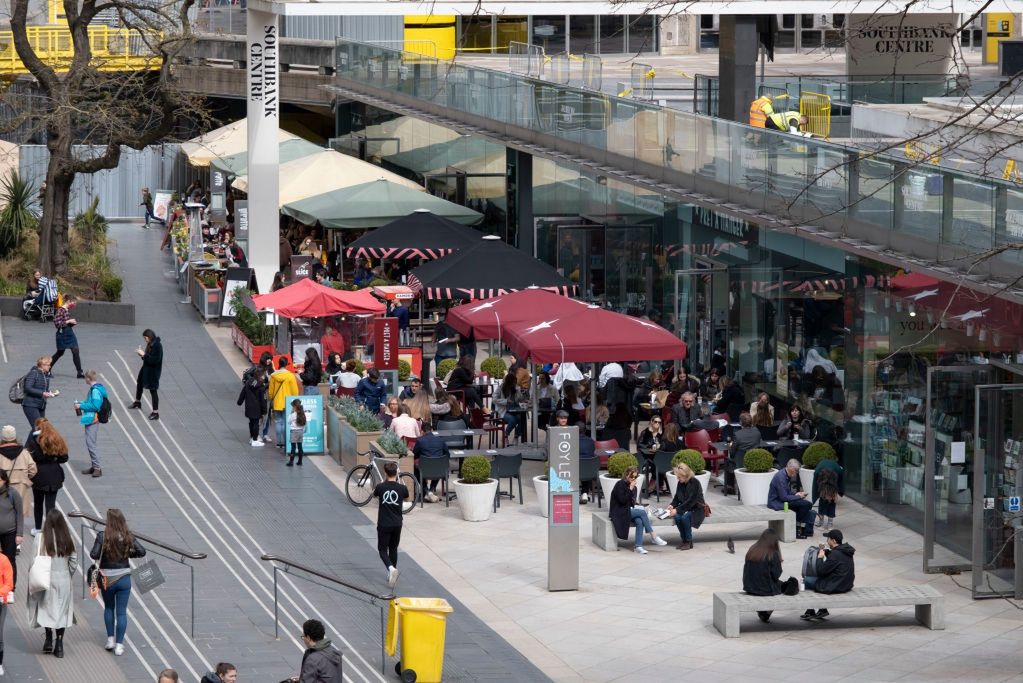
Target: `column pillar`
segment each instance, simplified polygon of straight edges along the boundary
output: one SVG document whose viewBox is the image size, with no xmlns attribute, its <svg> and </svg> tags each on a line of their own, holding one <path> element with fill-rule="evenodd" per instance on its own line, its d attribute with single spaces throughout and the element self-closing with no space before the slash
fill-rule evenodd
<svg viewBox="0 0 1023 683">
<path fill-rule="evenodd" d="M 279 269 L 279 150 L 278 146 L 279 126 L 279 17 L 275 13 L 254 10 L 250 7 L 247 12 L 247 110 L 249 241 L 248 260 L 255 273 L 259 291 L 265 293 L 269 291 L 274 275 Z"/>
<path fill-rule="evenodd" d="M 515 198 L 517 237 L 517 248 L 534 255 L 536 247 L 534 237 L 533 182 L 533 158 L 531 154 L 519 150 L 515 150 L 516 159 Z"/>
<path fill-rule="evenodd" d="M 719 116 L 724 119 L 741 122 L 748 122 L 749 106 L 756 97 L 756 67 L 759 54 L 759 40 L 756 17 L 752 15 L 721 15 L 719 19 Z"/>
</svg>

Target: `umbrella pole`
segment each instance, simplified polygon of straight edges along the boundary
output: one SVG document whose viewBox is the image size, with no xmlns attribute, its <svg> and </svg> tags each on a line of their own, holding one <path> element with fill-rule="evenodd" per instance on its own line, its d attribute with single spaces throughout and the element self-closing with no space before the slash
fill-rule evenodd
<svg viewBox="0 0 1023 683">
<path fill-rule="evenodd" d="M 424 306 L 425 302 L 421 291 L 419 297 L 419 331 L 418 336 L 420 351 L 420 355 L 422 367 L 421 372 L 423 384 L 426 388 L 429 396 L 433 394 L 430 388 L 430 381 L 429 362 L 425 356 L 425 346 L 423 341 L 424 319 Z"/>
<path fill-rule="evenodd" d="M 599 376 L 599 363 L 594 363 L 591 379 L 590 400 L 590 411 L 591 415 L 590 436 L 595 442 L 596 440 L 597 391 L 598 391 L 597 380 Z M 626 450 L 629 448 L 626 445 Z"/>
<path fill-rule="evenodd" d="M 538 374 L 533 370 L 531 359 L 527 357 L 527 369 L 531 371 L 532 383 L 532 398 L 531 402 L 532 418 L 532 426 L 531 433 L 532 443 L 537 446 L 539 445 L 538 438 Z"/>
</svg>

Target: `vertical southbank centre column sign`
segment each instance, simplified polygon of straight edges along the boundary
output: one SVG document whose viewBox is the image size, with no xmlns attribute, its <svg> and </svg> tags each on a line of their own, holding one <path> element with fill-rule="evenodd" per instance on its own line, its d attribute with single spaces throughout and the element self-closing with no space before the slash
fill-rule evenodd
<svg viewBox="0 0 1023 683">
<path fill-rule="evenodd" d="M 548 479 L 549 487 L 548 548 L 548 591 L 579 590 L 579 434 L 578 427 L 550 427 L 548 431 Z"/>
<path fill-rule="evenodd" d="M 276 24 L 267 24 L 263 26 L 261 38 L 249 44 L 249 99 L 254 102 L 262 102 L 262 118 L 278 118 L 278 28 Z"/>
</svg>

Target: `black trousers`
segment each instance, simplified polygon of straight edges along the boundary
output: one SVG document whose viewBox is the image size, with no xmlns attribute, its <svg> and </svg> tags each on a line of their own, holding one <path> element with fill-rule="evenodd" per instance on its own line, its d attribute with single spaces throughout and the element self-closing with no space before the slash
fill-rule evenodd
<svg viewBox="0 0 1023 683">
<path fill-rule="evenodd" d="M 83 370 L 80 358 L 80 354 L 79 347 L 75 346 L 70 348 L 74 364 L 78 374 L 82 374 Z M 57 362 L 64 354 L 66 349 L 59 349 L 52 355 L 51 366 L 51 373 Z"/>
<path fill-rule="evenodd" d="M 248 424 L 250 439 L 254 441 L 258 440 L 259 436 L 260 418 L 256 417 L 258 418 L 252 419 L 253 418 L 248 419 Z"/>
<path fill-rule="evenodd" d="M 58 491 L 42 491 L 37 489 L 33 489 L 34 509 L 34 528 L 41 530 L 43 526 L 44 515 L 55 508 L 55 502 Z"/>
<path fill-rule="evenodd" d="M 377 531 L 378 535 L 378 551 L 382 561 L 386 567 L 397 567 L 398 553 L 398 549 L 401 533 L 401 527 L 382 528 L 378 527 Z"/>
<path fill-rule="evenodd" d="M 12 569 L 13 586 L 17 585 L 17 575 L 16 550 L 17 546 L 16 541 L 16 536 L 20 534 L 21 529 L 8 532 L 0 535 L 0 551 L 9 559 Z"/>
<path fill-rule="evenodd" d="M 159 408 L 159 404 L 158 389 L 150 389 L 150 391 L 152 402 L 152 408 L 153 412 L 158 412 Z M 137 379 L 135 401 L 141 401 L 142 395 L 144 390 L 142 384 L 141 371 Z"/>
</svg>

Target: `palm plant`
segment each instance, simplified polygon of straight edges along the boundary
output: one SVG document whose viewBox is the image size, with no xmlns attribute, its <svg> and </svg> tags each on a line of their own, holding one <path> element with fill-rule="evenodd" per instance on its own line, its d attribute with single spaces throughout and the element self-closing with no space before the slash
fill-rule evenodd
<svg viewBox="0 0 1023 683">
<path fill-rule="evenodd" d="M 4 204 L 0 212 L 0 258 L 9 256 L 19 245 L 23 235 L 35 229 L 38 223 L 38 215 L 32 206 L 36 189 L 33 183 L 16 172 L 12 171 L 0 181 L 0 203 Z"/>
</svg>

